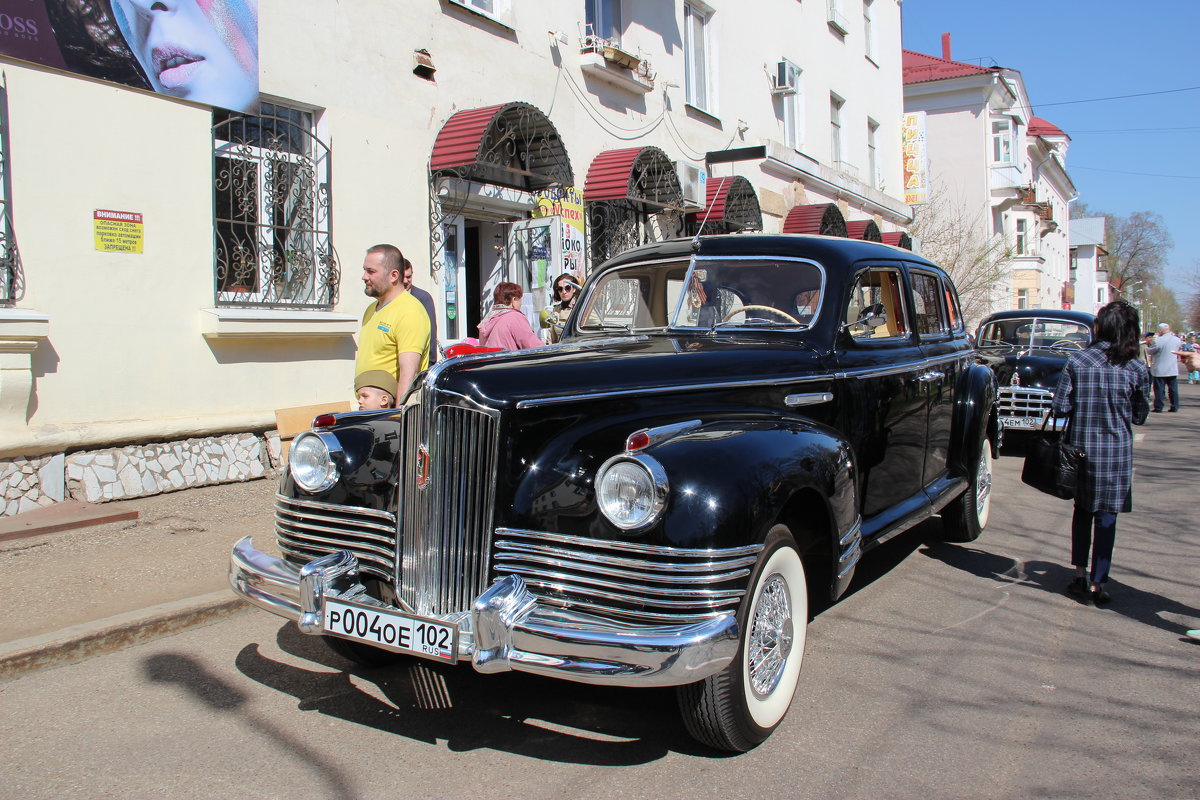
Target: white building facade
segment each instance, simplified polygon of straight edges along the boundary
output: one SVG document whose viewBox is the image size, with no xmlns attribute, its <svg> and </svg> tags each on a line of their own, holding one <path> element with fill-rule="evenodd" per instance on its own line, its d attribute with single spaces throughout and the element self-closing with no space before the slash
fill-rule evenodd
<svg viewBox="0 0 1200 800">
<path fill-rule="evenodd" d="M 1074 308 L 1081 311 L 1095 313 L 1112 299 L 1107 270 L 1106 217 L 1072 218 L 1070 234 L 1071 281 L 1074 285 L 1075 301 Z"/>
<path fill-rule="evenodd" d="M 173 455 L 148 472 L 146 446 L 193 439 L 198 452 L 233 447 L 223 436 L 258 436 L 274 426 L 274 410 L 351 399 L 355 337 L 366 302 L 359 277 L 363 251 L 379 242 L 394 242 L 415 265 L 415 283 L 433 294 L 443 344 L 472 335 L 495 282 L 511 279 L 525 286 L 530 319 L 548 302 L 550 282 L 562 271 L 578 275 L 629 245 L 695 232 L 763 229 L 899 237 L 910 217 L 902 199 L 900 1 L 868 0 L 637 3 L 630 0 L 424 0 L 403 5 L 313 0 L 216 0 L 243 29 L 230 49 L 255 81 L 260 103 L 235 112 L 178 91 L 172 65 L 141 59 L 128 31 L 123 63 L 111 46 L 85 64 L 49 39 L 33 55 L 0 41 L 5 266 L 0 281 L 0 499 L 0 516 L 70 496 L 102 501 L 211 481 L 254 477 L 254 466 L 196 464 L 182 479 L 171 474 Z M 39 28 L 64 38 L 69 4 L 48 0 L 51 16 Z M 90 30 L 119 31 L 112 19 L 93 19 Z M 106 450 L 103 474 L 89 473 L 98 450 Z"/>
<path fill-rule="evenodd" d="M 1069 206 L 1076 192 L 1064 165 L 1070 137 L 1050 123 L 1035 116 L 1019 71 L 997 67 L 981 67 L 951 60 L 946 38 L 942 58 L 904 50 L 905 112 L 922 112 L 925 118 L 930 200 L 952 210 L 982 239 L 1000 240 L 1008 256 L 990 301 L 990 311 L 1012 308 L 1072 308 L 1073 302 L 1069 270 Z"/>
</svg>

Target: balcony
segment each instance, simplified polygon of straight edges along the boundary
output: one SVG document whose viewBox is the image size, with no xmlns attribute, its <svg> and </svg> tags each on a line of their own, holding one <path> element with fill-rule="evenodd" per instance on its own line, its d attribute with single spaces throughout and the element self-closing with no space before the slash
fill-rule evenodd
<svg viewBox="0 0 1200 800">
<path fill-rule="evenodd" d="M 655 74 L 647 59 L 624 48 L 618 42 L 593 35 L 587 34 L 581 38 L 581 70 L 584 74 L 634 93 L 645 94 L 653 89 Z"/>
</svg>

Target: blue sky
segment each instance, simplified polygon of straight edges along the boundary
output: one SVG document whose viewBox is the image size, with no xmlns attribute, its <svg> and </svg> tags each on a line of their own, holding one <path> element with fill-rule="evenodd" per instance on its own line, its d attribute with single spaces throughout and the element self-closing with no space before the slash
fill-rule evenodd
<svg viewBox="0 0 1200 800">
<path fill-rule="evenodd" d="M 1155 211 L 1163 217 L 1174 242 L 1165 277 L 1182 304 L 1189 291 L 1185 278 L 1200 266 L 1200 89 L 1113 100 L 1080 103 L 1075 101 L 1200 87 L 1200 0 L 1011 0 L 999 5 L 968 0 L 903 0 L 903 45 L 906 49 L 941 57 L 941 33 L 951 33 L 953 60 L 988 66 L 997 65 L 1020 70 L 1036 114 L 1063 129 L 1072 139 L 1067 158 L 1067 170 L 1089 210 L 1125 216 L 1136 211 Z"/>
</svg>

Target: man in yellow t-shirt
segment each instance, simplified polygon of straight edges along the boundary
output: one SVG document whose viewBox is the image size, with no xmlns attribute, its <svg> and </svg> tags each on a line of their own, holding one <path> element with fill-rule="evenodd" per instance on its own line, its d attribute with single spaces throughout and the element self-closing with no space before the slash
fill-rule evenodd
<svg viewBox="0 0 1200 800">
<path fill-rule="evenodd" d="M 397 399 L 404 397 L 416 374 L 429 366 L 430 319 L 421 303 L 406 291 L 403 281 L 404 257 L 399 249 L 387 243 L 369 248 L 364 259 L 362 276 L 365 294 L 376 299 L 365 311 L 359 338 L 355 370 L 355 376 L 371 370 L 385 370 L 397 378 Z"/>
</svg>

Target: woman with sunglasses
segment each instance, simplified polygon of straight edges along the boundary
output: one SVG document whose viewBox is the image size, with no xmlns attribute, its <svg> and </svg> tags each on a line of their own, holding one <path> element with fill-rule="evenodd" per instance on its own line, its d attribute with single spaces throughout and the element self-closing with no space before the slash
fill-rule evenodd
<svg viewBox="0 0 1200 800">
<path fill-rule="evenodd" d="M 563 273 L 554 280 L 552 287 L 551 322 L 548 332 L 548 341 L 552 344 L 558 342 L 579 293 L 579 285 L 574 275 L 570 273 Z"/>
</svg>

